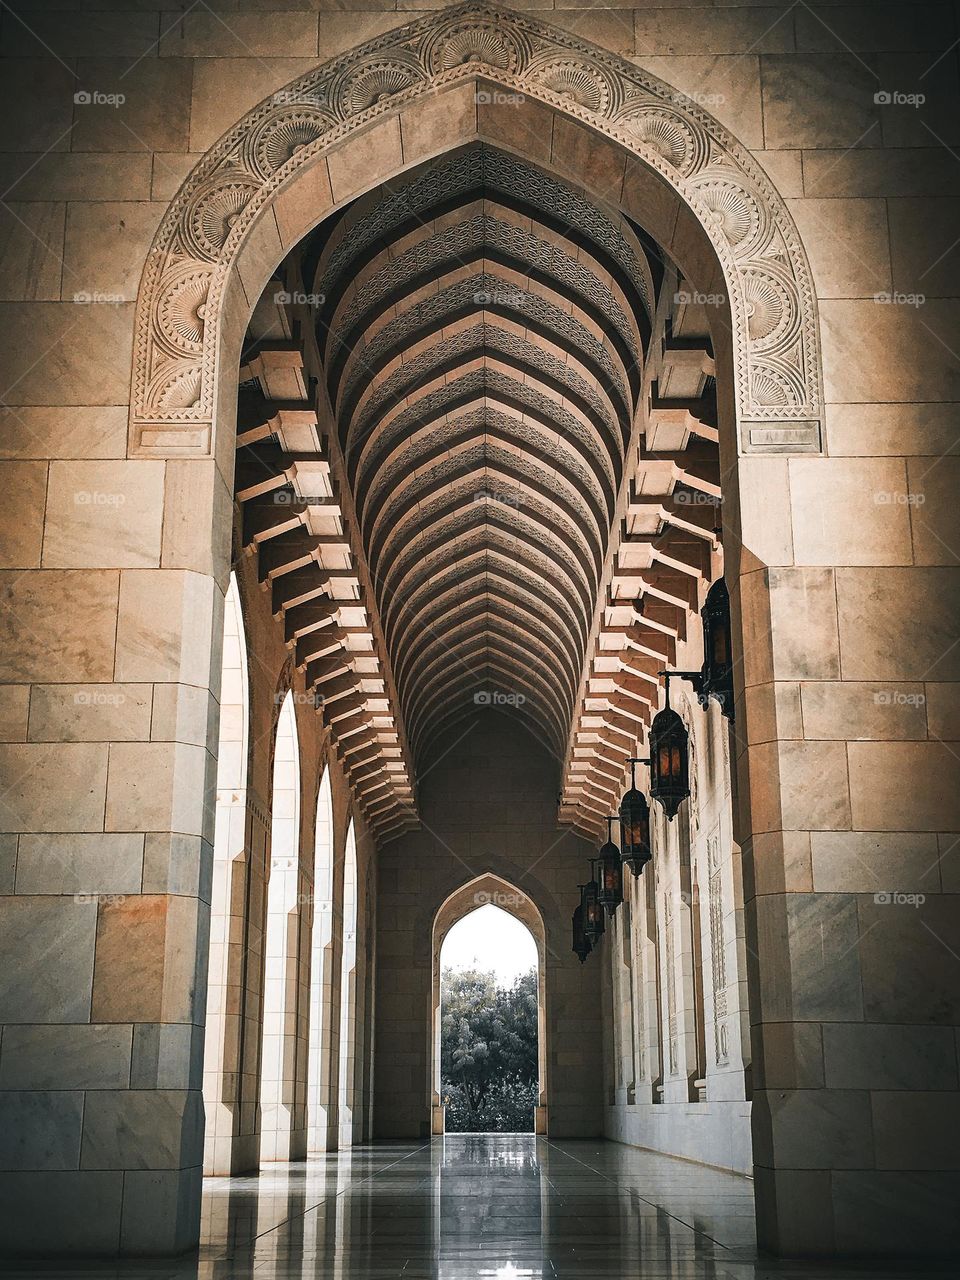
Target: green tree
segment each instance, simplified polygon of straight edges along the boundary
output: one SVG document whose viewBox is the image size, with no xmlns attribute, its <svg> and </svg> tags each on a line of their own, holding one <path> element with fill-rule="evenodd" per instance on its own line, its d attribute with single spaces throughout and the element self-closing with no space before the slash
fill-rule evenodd
<svg viewBox="0 0 960 1280">
<path fill-rule="evenodd" d="M 494 974 L 475 970 L 459 972 L 444 969 L 441 982 L 441 1076 L 448 1131 L 473 1131 L 528 1132 L 533 1130 L 533 1109 L 536 1104 L 538 1080 L 537 1029 L 538 1007 L 536 970 L 521 975 L 511 988 L 498 987 Z"/>
</svg>

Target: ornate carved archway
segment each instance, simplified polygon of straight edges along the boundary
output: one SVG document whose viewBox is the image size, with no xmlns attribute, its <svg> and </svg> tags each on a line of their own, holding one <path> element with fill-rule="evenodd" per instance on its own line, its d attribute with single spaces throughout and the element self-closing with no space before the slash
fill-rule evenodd
<svg viewBox="0 0 960 1280">
<path fill-rule="evenodd" d="M 736 405 L 742 449 L 811 452 L 820 449 L 821 371 L 815 297 L 807 258 L 788 210 L 759 166 L 719 123 L 692 101 L 628 62 L 540 21 L 472 2 L 391 31 L 310 72 L 251 111 L 221 139 L 192 172 L 169 209 L 156 236 L 141 282 L 135 335 L 130 442 L 132 454 L 202 456 L 211 452 L 225 285 L 247 235 L 270 202 L 308 166 L 382 118 L 452 84 L 479 79 L 543 103 L 601 133 L 638 158 L 679 194 L 701 224 L 716 252 L 727 287 L 732 329 Z"/>
</svg>

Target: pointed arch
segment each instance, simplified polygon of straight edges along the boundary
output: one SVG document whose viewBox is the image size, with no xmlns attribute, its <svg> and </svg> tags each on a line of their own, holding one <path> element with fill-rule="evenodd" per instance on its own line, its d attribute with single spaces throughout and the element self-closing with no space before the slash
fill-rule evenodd
<svg viewBox="0 0 960 1280">
<path fill-rule="evenodd" d="M 447 896 L 434 914 L 432 932 L 432 989 L 430 1039 L 430 1055 L 431 1069 L 429 1081 L 432 1133 L 444 1133 L 443 1108 L 440 1095 L 441 974 L 440 961 L 444 940 L 455 924 L 484 905 L 495 905 L 521 922 L 530 932 L 536 945 L 538 958 L 538 1103 L 535 1114 L 535 1132 L 546 1135 L 548 1111 L 548 1052 L 547 1039 L 546 932 L 542 914 L 535 902 L 517 886 L 495 873 L 487 872 L 469 880 Z"/>
<path fill-rule="evenodd" d="M 357 173 L 382 182 L 384 165 L 364 161 L 380 147 L 403 169 L 435 153 L 439 121 L 448 136 L 462 126 L 462 107 L 473 97 L 473 136 L 479 132 L 478 114 L 493 116 L 505 95 L 515 118 L 504 117 L 502 135 L 508 144 L 517 127 L 517 104 L 539 104 L 577 128 L 568 130 L 569 149 L 586 174 L 614 154 L 632 157 L 689 211 L 716 258 L 730 311 L 735 400 L 743 451 L 820 451 L 822 377 L 816 301 L 807 256 L 786 204 L 745 148 L 702 107 L 633 64 L 537 19 L 472 0 L 381 35 L 306 74 L 253 109 L 220 139 L 191 172 L 160 225 L 142 277 L 137 309 L 129 451 L 148 456 L 202 456 L 214 450 L 217 372 L 226 325 L 229 280 L 244 253 L 261 282 L 286 250 L 328 212 L 369 186 Z M 280 253 L 255 242 L 266 221 Z"/>
</svg>

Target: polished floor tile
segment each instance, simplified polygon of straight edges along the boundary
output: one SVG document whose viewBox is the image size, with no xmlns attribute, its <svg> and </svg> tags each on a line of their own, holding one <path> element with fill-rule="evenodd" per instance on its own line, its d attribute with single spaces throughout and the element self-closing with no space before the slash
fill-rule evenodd
<svg viewBox="0 0 960 1280">
<path fill-rule="evenodd" d="M 292 1164 L 265 1165 L 259 1176 L 205 1180 L 200 1254 L 172 1262 L 39 1264 L 4 1273 L 48 1280 L 340 1280 L 867 1280 L 867 1276 L 895 1280 L 956 1273 L 950 1269 L 836 1265 L 809 1266 L 758 1259 L 755 1247 L 752 1184 L 749 1179 L 613 1143 L 535 1139 L 532 1135 L 459 1135 L 424 1143 L 382 1143 Z"/>
</svg>

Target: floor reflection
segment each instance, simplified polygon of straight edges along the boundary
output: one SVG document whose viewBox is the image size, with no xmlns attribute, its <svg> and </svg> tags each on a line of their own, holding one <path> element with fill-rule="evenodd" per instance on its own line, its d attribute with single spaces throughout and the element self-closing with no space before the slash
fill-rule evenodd
<svg viewBox="0 0 960 1280">
<path fill-rule="evenodd" d="M 950 1268 L 916 1270 L 897 1267 L 812 1266 L 758 1260 L 755 1253 L 752 1184 L 748 1179 L 612 1143 L 593 1141 L 554 1142 L 527 1135 L 456 1135 L 426 1143 L 383 1143 L 289 1165 L 266 1165 L 259 1176 L 205 1180 L 200 1254 L 174 1262 L 35 1264 L 4 1273 L 53 1280 L 84 1276 L 105 1280 L 515 1280 L 856 1280 L 880 1276 L 900 1280 L 933 1274 L 957 1274 Z"/>
</svg>

